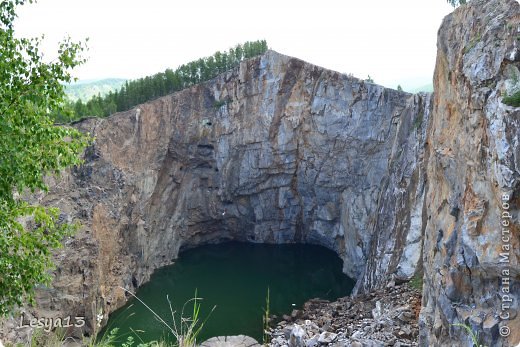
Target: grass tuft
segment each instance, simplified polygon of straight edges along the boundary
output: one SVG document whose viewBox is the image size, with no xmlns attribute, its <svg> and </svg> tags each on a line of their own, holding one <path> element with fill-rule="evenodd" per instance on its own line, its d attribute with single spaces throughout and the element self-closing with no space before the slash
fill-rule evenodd
<svg viewBox="0 0 520 347">
<path fill-rule="evenodd" d="M 479 343 L 479 340 L 478 333 L 476 333 L 472 330 L 470 326 L 463 324 L 451 324 L 452 326 L 457 327 L 461 327 L 465 329 L 468 333 L 470 335 L 473 345 L 473 347 L 486 347 Z"/>
<path fill-rule="evenodd" d="M 520 91 L 517 91 L 517 92 L 509 96 L 507 96 L 503 97 L 502 102 L 507 105 L 510 106 L 516 107 L 520 107 Z"/>
<path fill-rule="evenodd" d="M 176 343 L 171 346 L 178 347 L 193 347 L 197 346 L 197 338 L 211 314 L 215 310 L 216 306 L 213 307 L 207 317 L 203 321 L 200 317 L 200 302 L 202 299 L 197 296 L 197 291 L 195 291 L 194 297 L 186 302 L 184 304 L 179 317 L 180 320 L 178 325 L 176 321 L 176 312 L 173 308 L 170 300 L 167 295 L 167 299 L 171 313 L 172 323 L 168 324 L 167 322 L 145 303 L 133 293 L 124 288 L 120 288 L 131 295 L 148 309 L 158 320 L 161 324 L 165 326 L 176 339 Z M 136 347 L 166 346 L 166 342 L 160 342 L 155 341 L 145 344 L 141 343 Z M 191 316 L 185 316 L 186 305 L 193 302 Z M 131 342 L 132 343 L 122 347 L 129 347 L 133 346 L 133 337 Z"/>
<path fill-rule="evenodd" d="M 410 281 L 409 283 L 411 287 L 422 292 L 423 284 L 423 282 L 422 275 L 418 274 L 416 274 Z"/>
<path fill-rule="evenodd" d="M 266 307 L 263 309 L 264 313 L 262 318 L 263 324 L 263 336 L 262 334 L 263 341 L 263 345 L 266 346 L 269 344 L 270 340 L 269 330 L 270 328 L 269 324 L 270 322 L 270 290 L 269 286 L 267 290 L 266 303 Z"/>
<path fill-rule="evenodd" d="M 421 127 L 423 120 L 424 116 L 424 112 L 422 109 L 414 121 L 413 126 L 414 129 L 418 129 Z"/>
</svg>

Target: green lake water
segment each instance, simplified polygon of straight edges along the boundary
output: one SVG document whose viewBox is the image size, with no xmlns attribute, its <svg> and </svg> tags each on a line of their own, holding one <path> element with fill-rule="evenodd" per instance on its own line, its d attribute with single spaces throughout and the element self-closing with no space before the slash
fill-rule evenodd
<svg viewBox="0 0 520 347">
<path fill-rule="evenodd" d="M 171 324 L 172 317 L 167 298 L 171 301 L 173 309 L 180 313 L 184 303 L 194 296 L 196 289 L 198 297 L 202 298 L 200 318 L 205 319 L 215 305 L 216 307 L 207 320 L 197 341 L 201 341 L 214 336 L 246 334 L 261 341 L 262 331 L 262 316 L 268 289 L 270 293 L 270 313 L 278 315 L 290 314 L 294 308 L 300 308 L 309 299 L 318 297 L 331 300 L 349 295 L 354 285 L 354 281 L 342 273 L 342 262 L 334 252 L 320 246 L 296 244 L 280 245 L 253 244 L 234 242 L 229 242 L 216 245 L 208 245 L 185 251 L 174 264 L 155 271 L 150 281 L 138 289 L 137 296 L 166 321 Z M 170 339 L 165 328 L 144 305 L 133 299 L 122 308 L 112 314 L 104 331 L 119 327 L 120 342 L 125 336 L 138 334 L 143 341 Z M 188 303 L 185 307 L 186 317 L 191 314 L 192 304 Z"/>
</svg>

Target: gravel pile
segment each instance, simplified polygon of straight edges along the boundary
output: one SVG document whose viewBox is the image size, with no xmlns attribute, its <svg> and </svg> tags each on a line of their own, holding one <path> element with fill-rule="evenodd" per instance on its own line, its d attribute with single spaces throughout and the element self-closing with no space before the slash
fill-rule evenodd
<svg viewBox="0 0 520 347">
<path fill-rule="evenodd" d="M 333 302 L 317 299 L 313 299 L 307 302 L 302 310 L 294 310 L 290 316 L 284 315 L 275 328 L 270 331 L 271 337 L 270 346 L 277 347 L 350 346 L 360 347 L 393 346 L 397 347 L 418 346 L 418 317 L 421 305 L 421 293 L 407 284 L 402 284 L 397 286 L 392 283 L 386 289 L 367 294 L 350 297 L 345 297 Z"/>
</svg>

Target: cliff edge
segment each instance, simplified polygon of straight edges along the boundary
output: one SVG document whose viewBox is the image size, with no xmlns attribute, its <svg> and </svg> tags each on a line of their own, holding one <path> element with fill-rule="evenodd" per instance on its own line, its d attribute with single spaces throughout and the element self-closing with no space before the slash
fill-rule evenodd
<svg viewBox="0 0 520 347">
<path fill-rule="evenodd" d="M 520 5 L 517 1 L 494 0 L 490 1 L 471 1 L 468 5 L 462 6 L 444 19 L 438 34 L 438 50 L 434 81 L 435 95 L 427 142 L 427 165 L 428 191 L 426 199 L 426 211 L 423 264 L 424 276 L 423 309 L 421 315 L 421 346 L 471 346 L 467 331 L 452 324 L 464 324 L 480 334 L 482 344 L 490 346 L 516 346 L 520 341 L 520 320 L 517 315 L 519 294 L 519 231 L 518 214 L 520 198 L 520 109 L 502 104 L 503 96 L 520 90 L 519 80 L 520 54 Z"/>
</svg>

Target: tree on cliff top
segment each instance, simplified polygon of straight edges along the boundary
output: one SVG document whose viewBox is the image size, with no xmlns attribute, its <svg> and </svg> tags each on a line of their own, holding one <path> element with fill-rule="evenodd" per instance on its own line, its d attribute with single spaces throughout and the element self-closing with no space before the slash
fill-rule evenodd
<svg viewBox="0 0 520 347">
<path fill-rule="evenodd" d="M 74 118 L 69 118 L 70 115 L 56 114 L 55 117 L 58 122 L 67 122 L 89 116 L 105 117 L 115 112 L 126 111 L 139 104 L 189 87 L 196 84 L 212 79 L 218 75 L 239 65 L 241 61 L 263 54 L 269 49 L 265 39 L 237 45 L 224 52 L 217 51 L 214 55 L 196 60 L 182 65 L 175 70 L 169 69 L 154 75 L 126 82 L 118 91 L 110 92 L 103 97 L 99 95 L 92 98 L 84 103 L 80 100 L 68 103 L 68 108 L 74 111 Z"/>
<path fill-rule="evenodd" d="M 466 4 L 466 0 L 447 0 L 448 4 L 449 3 L 454 7 L 456 7 L 460 5 Z"/>
<path fill-rule="evenodd" d="M 84 48 L 84 44 L 74 43 L 67 39 L 60 44 L 57 58 L 49 63 L 44 62 L 39 46 L 41 39 L 15 38 L 13 25 L 16 7 L 32 0 L 1 0 L 0 5 L 0 316 L 10 313 L 15 307 L 32 300 L 35 285 L 50 283 L 49 269 L 52 265 L 52 249 L 59 247 L 64 236 L 73 230 L 73 226 L 63 222 L 60 218 L 59 210 L 30 204 L 21 198 L 25 191 L 48 190 L 43 177 L 49 174 L 58 174 L 64 168 L 81 163 L 79 158 L 88 139 L 75 129 L 54 126 L 50 113 L 59 110 L 64 100 L 63 84 L 71 81 L 70 70 L 85 61 L 79 57 Z"/>
</svg>

